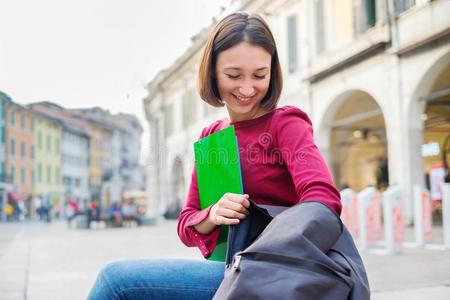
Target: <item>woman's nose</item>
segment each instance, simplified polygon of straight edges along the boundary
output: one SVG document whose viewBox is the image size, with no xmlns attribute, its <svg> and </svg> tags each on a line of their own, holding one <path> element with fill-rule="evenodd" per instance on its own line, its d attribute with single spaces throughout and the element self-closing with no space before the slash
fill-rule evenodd
<svg viewBox="0 0 450 300">
<path fill-rule="evenodd" d="M 239 92 L 242 96 L 246 97 L 251 96 L 253 95 L 255 90 L 253 86 L 250 84 L 245 84 L 239 88 Z"/>
</svg>

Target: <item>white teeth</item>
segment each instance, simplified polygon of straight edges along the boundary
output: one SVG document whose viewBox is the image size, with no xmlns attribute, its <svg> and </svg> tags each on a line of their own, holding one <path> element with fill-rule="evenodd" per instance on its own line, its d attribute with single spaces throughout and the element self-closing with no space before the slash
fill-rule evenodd
<svg viewBox="0 0 450 300">
<path fill-rule="evenodd" d="M 250 97 L 243 97 L 235 96 L 241 101 L 245 101 L 244 102 L 249 100 L 252 98 Z"/>
</svg>

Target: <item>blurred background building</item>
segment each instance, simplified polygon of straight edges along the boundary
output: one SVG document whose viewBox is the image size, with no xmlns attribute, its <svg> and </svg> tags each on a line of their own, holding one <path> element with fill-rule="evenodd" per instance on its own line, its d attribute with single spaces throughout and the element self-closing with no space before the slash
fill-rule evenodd
<svg viewBox="0 0 450 300">
<path fill-rule="evenodd" d="M 144 174 L 141 168 L 140 161 L 141 138 L 143 129 L 138 120 L 135 116 L 121 113 L 112 115 L 107 111 L 98 107 L 88 109 L 73 109 L 69 110 L 70 114 L 94 124 L 98 127 L 104 129 L 99 133 L 98 148 L 101 153 L 101 159 L 98 163 L 102 170 L 102 191 L 100 192 L 110 203 L 118 201 L 123 190 L 145 190 Z"/>
<path fill-rule="evenodd" d="M 122 202 L 124 193 L 144 189 L 145 176 L 140 165 L 140 157 L 142 128 L 136 116 L 125 114 L 111 114 L 107 111 L 97 107 L 84 109 L 66 109 L 52 102 L 38 102 L 22 106 L 15 102 L 6 94 L 0 91 L 0 220 L 6 220 L 8 203 L 14 207 L 15 214 L 14 219 L 21 217 L 34 217 L 41 206 L 49 207 L 54 216 L 64 215 L 64 208 L 69 200 L 75 200 L 81 210 L 86 210 L 91 202 L 95 201 L 101 210 L 105 210 L 113 204 Z"/>
<path fill-rule="evenodd" d="M 437 201 L 441 198 L 440 187 L 448 171 L 449 160 L 450 104 L 450 0 L 444 0 L 273 0 L 243 0 L 233 2 L 238 9 L 262 14 L 268 22 L 276 39 L 284 76 L 284 89 L 279 105 L 295 105 L 307 112 L 314 123 L 316 142 L 328 163 L 337 187 L 350 187 L 357 192 L 368 186 L 375 186 L 381 190 L 392 184 L 400 185 L 406 222 L 411 222 L 413 213 L 412 189 L 415 183 L 431 189 L 432 198 Z M 179 210 L 184 200 L 194 164 L 192 144 L 198 137 L 203 127 L 220 118 L 226 117 L 226 110 L 208 107 L 198 96 L 196 80 L 200 53 L 210 28 L 206 28 L 192 38 L 192 46 L 168 68 L 162 71 L 147 84 L 148 95 L 143 101 L 150 132 L 150 150 L 147 163 L 147 186 L 154 213 Z"/>
</svg>

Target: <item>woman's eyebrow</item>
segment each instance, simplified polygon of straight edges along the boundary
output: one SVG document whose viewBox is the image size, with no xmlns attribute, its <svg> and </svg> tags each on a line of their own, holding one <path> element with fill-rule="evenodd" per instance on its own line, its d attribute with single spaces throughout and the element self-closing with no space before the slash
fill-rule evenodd
<svg viewBox="0 0 450 300">
<path fill-rule="evenodd" d="M 236 70 L 240 71 L 241 69 L 242 68 L 234 67 L 226 67 L 223 69 L 228 70 Z M 267 67 L 261 67 L 257 69 L 255 70 L 257 71 L 259 71 L 264 70 L 269 68 Z"/>
</svg>

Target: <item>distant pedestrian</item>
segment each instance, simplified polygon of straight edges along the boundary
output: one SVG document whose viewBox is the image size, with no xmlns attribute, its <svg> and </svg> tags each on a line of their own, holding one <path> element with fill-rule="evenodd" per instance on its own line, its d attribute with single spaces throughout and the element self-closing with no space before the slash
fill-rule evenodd
<svg viewBox="0 0 450 300">
<path fill-rule="evenodd" d="M 36 218 L 39 220 L 42 220 L 42 200 L 40 196 L 38 195 L 37 195 L 33 197 L 33 201 Z"/>
<path fill-rule="evenodd" d="M 14 206 L 8 201 L 5 206 L 5 211 L 6 219 L 7 221 L 11 221 L 13 220 L 14 212 Z"/>
<path fill-rule="evenodd" d="M 108 214 L 109 220 L 111 223 L 113 227 L 121 226 L 123 221 L 121 207 L 118 202 L 114 202 L 108 209 Z"/>
<path fill-rule="evenodd" d="M 100 221 L 100 208 L 97 201 L 94 198 L 90 203 L 88 209 L 88 223 L 89 225 L 92 221 L 96 221 L 96 222 Z"/>
<path fill-rule="evenodd" d="M 71 223 L 74 218 L 76 217 L 79 212 L 78 208 L 78 204 L 76 200 L 73 198 L 72 198 L 66 202 L 65 205 L 65 210 L 66 218 L 68 223 L 68 227 L 71 227 Z"/>
<path fill-rule="evenodd" d="M 41 211 L 41 220 L 45 221 L 48 223 L 52 222 L 51 221 L 51 214 L 52 206 L 49 198 L 47 195 L 43 197 Z"/>
<path fill-rule="evenodd" d="M 121 210 L 122 212 L 124 222 L 128 225 L 132 225 L 134 221 L 135 225 L 141 225 L 141 219 L 139 218 L 138 211 L 138 206 L 134 203 L 133 199 L 125 199 L 125 201 L 123 205 Z"/>
</svg>

